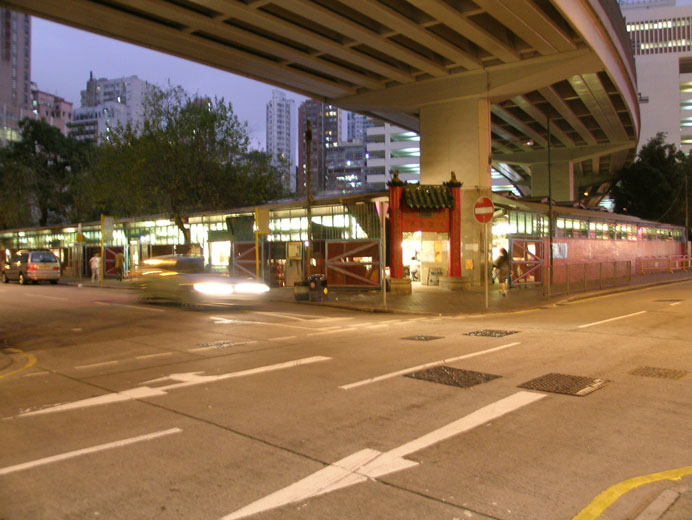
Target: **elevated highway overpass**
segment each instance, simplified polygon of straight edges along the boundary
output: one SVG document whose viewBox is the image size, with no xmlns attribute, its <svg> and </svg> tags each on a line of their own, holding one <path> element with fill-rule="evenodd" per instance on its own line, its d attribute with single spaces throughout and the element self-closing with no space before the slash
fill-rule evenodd
<svg viewBox="0 0 692 520">
<path fill-rule="evenodd" d="M 554 200 L 576 200 L 605 182 L 635 152 L 640 126 L 634 62 L 624 22 L 616 0 L 0 0 L 1 6 L 164 52 L 261 81 L 352 110 L 394 122 L 421 134 L 421 182 L 438 183 L 448 180 L 452 170 L 462 182 L 470 200 L 491 188 L 490 166 L 492 162 L 525 193 L 542 196 L 548 194 L 548 170 L 551 174 Z M 550 169 L 547 151 L 550 138 Z"/>
</svg>

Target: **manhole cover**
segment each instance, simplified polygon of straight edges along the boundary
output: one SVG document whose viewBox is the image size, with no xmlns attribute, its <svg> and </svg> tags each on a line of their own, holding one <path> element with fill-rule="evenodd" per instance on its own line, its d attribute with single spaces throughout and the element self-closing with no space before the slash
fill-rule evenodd
<svg viewBox="0 0 692 520">
<path fill-rule="evenodd" d="M 688 374 L 688 371 L 670 369 L 653 367 L 639 367 L 629 372 L 629 374 L 639 376 L 659 378 L 670 379 L 680 379 Z"/>
<path fill-rule="evenodd" d="M 205 343 L 201 344 L 198 344 L 199 347 L 204 348 L 215 348 L 222 349 L 230 347 L 235 343 L 231 341 L 216 341 L 214 342 Z"/>
<path fill-rule="evenodd" d="M 429 341 L 438 339 L 442 339 L 443 337 L 436 336 L 416 335 L 417 336 L 413 336 L 402 338 L 400 338 L 404 340 L 421 341 Z"/>
<path fill-rule="evenodd" d="M 602 379 L 596 379 L 587 377 L 550 373 L 522 384 L 518 387 L 547 392 L 564 394 L 578 396 L 583 396 L 601 388 L 610 381 Z"/>
<path fill-rule="evenodd" d="M 500 377 L 500 376 L 444 366 L 439 366 L 407 374 L 406 377 L 424 380 L 442 384 L 464 388 L 481 384 Z"/>
<path fill-rule="evenodd" d="M 463 335 L 472 336 L 481 336 L 498 337 L 502 337 L 513 334 L 520 331 L 502 330 L 494 330 L 484 329 L 482 330 L 475 331 L 467 333 Z"/>
</svg>

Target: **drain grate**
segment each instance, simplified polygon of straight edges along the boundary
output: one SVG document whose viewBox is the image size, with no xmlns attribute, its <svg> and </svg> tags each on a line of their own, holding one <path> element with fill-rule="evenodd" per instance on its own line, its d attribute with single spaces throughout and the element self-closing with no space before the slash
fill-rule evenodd
<svg viewBox="0 0 692 520">
<path fill-rule="evenodd" d="M 584 396 L 593 392 L 603 387 L 609 382 L 608 380 L 554 373 L 550 373 L 522 384 L 518 387 L 547 392 L 578 396 Z"/>
<path fill-rule="evenodd" d="M 406 377 L 428 381 L 462 388 L 466 388 L 487 382 L 502 376 L 500 376 L 444 366 L 439 366 L 407 374 Z"/>
<path fill-rule="evenodd" d="M 420 341 L 430 341 L 444 338 L 442 337 L 436 336 L 416 335 L 414 336 L 406 337 L 401 339 L 405 340 Z"/>
<path fill-rule="evenodd" d="M 472 336 L 479 336 L 498 337 L 502 337 L 516 333 L 520 331 L 504 330 L 497 330 L 484 329 L 467 333 L 463 335 Z"/>
<path fill-rule="evenodd" d="M 639 367 L 629 372 L 629 374 L 638 376 L 658 378 L 669 379 L 680 379 L 690 373 L 687 371 L 645 366 L 646 367 Z"/>
</svg>

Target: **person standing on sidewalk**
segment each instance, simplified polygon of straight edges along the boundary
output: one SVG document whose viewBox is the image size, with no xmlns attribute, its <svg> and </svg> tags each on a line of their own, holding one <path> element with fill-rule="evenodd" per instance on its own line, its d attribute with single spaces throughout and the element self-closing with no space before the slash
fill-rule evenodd
<svg viewBox="0 0 692 520">
<path fill-rule="evenodd" d="M 100 274 L 101 264 L 101 259 L 100 255 L 97 251 L 91 258 L 89 262 L 91 273 L 91 282 L 97 281 L 100 282 L 101 278 L 101 272 Z"/>
<path fill-rule="evenodd" d="M 493 265 L 497 271 L 497 274 L 496 278 L 499 280 L 503 297 L 507 295 L 509 270 L 509 257 L 508 253 L 505 248 L 501 248 L 500 253 L 493 263 Z"/>
<path fill-rule="evenodd" d="M 119 281 L 122 282 L 124 273 L 125 263 L 125 256 L 120 250 L 115 257 L 115 265 L 116 271 L 118 275 Z"/>
</svg>

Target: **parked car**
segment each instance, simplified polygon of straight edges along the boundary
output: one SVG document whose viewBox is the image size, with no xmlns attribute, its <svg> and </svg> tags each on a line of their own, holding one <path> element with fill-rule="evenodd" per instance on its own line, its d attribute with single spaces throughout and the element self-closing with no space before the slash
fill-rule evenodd
<svg viewBox="0 0 692 520">
<path fill-rule="evenodd" d="M 7 283 L 11 280 L 16 280 L 23 285 L 29 282 L 37 283 L 41 281 L 48 281 L 52 284 L 57 284 L 61 274 L 61 267 L 58 259 L 51 251 L 20 251 L 13 256 L 10 261 L 4 264 L 1 275 L 3 283 Z"/>
<path fill-rule="evenodd" d="M 270 289 L 267 285 L 252 278 L 234 278 L 223 274 L 207 272 L 204 267 L 204 258 L 199 256 L 177 255 L 165 255 L 146 259 L 143 264 L 133 275 L 133 281 L 141 288 L 141 300 L 165 300 L 196 308 L 208 305 L 229 304 L 244 302 L 257 302 Z"/>
</svg>

